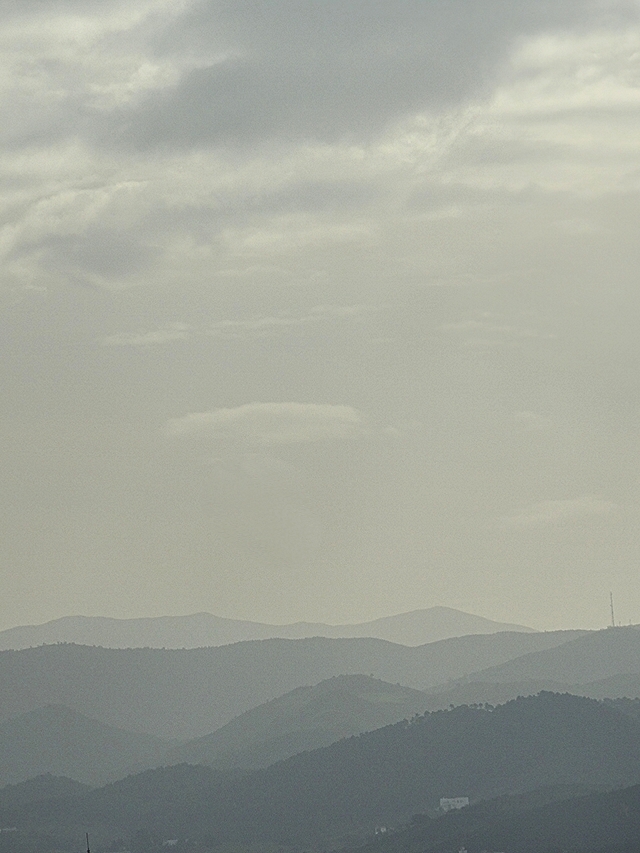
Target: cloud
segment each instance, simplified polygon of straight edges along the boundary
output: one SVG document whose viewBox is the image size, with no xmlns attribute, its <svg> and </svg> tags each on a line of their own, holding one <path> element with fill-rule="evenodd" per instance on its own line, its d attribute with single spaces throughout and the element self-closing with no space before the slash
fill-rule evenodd
<svg viewBox="0 0 640 853">
<path fill-rule="evenodd" d="M 156 42 L 156 54 L 175 58 L 188 50 L 201 64 L 188 70 L 176 85 L 160 87 L 132 105 L 106 115 L 102 135 L 106 144 L 118 143 L 138 149 L 222 146 L 259 142 L 268 139 L 337 141 L 347 136 L 357 139 L 369 138 L 400 118 L 425 110 L 438 111 L 485 92 L 515 38 L 584 20 L 597 4 L 576 0 L 526 2 L 497 0 L 429 0 L 344 0 L 340 3 L 319 3 L 314 0 L 242 0 L 211 2 L 198 2 Z"/>
<path fill-rule="evenodd" d="M 190 328 L 187 324 L 179 323 L 174 323 L 167 326 L 153 330 L 131 334 L 119 334 L 103 337 L 100 342 L 104 346 L 122 346 L 145 347 L 162 344 L 175 341 L 188 340 Z"/>
<path fill-rule="evenodd" d="M 516 411 L 513 416 L 514 421 L 522 427 L 526 432 L 547 432 L 553 429 L 553 421 L 549 418 L 529 410 Z"/>
<path fill-rule="evenodd" d="M 289 402 L 285 403 L 252 403 L 233 408 L 222 408 L 207 412 L 191 413 L 183 417 L 170 420 L 167 425 L 168 435 L 181 436 L 202 433 L 218 436 L 238 436 L 250 445 L 263 446 L 310 443 L 325 440 L 345 440 L 358 438 L 366 434 L 366 424 L 364 415 L 352 406 Z"/>
<path fill-rule="evenodd" d="M 526 528 L 557 524 L 567 521 L 572 521 L 590 517 L 598 516 L 602 517 L 610 515 L 618 509 L 617 504 L 592 495 L 585 495 L 573 499 L 555 500 L 544 501 L 533 504 L 527 511 L 511 516 L 506 516 L 501 519 L 502 526 L 517 528 Z"/>
<path fill-rule="evenodd" d="M 229 339 L 248 337 L 264 337 L 295 328 L 326 322 L 336 321 L 357 322 L 379 310 L 378 306 L 368 305 L 320 305 L 310 308 L 307 312 L 296 314 L 289 313 L 273 316 L 253 317 L 233 320 L 229 319 L 220 321 L 212 325 L 208 331 L 208 335 Z"/>
</svg>

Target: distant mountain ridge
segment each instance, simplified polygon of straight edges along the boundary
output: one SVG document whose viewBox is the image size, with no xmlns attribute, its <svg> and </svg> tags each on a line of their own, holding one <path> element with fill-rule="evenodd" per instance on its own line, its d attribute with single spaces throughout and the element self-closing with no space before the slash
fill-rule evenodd
<svg viewBox="0 0 640 853">
<path fill-rule="evenodd" d="M 498 622 L 447 607 L 432 607 L 361 623 L 340 625 L 301 622 L 284 625 L 276 625 L 224 618 L 208 613 L 200 613 L 184 616 L 170 616 L 129 619 L 118 619 L 103 617 L 68 616 L 39 625 L 20 626 L 0 631 L 0 650 L 18 650 L 51 643 L 66 642 L 110 648 L 194 648 L 224 645 L 244 641 L 279 638 L 298 639 L 320 636 L 331 638 L 354 638 L 371 637 L 404 645 L 415 646 L 459 636 L 503 632 L 535 632 L 526 626 Z"/>
<path fill-rule="evenodd" d="M 341 639 L 317 638 L 294 640 L 276 639 L 197 649 L 110 649 L 69 644 L 47 645 L 31 649 L 0 652 L 0 721 L 48 704 L 62 705 L 116 727 L 153 734 L 162 738 L 182 740 L 207 735 L 240 714 L 300 686 L 310 686 L 333 676 L 362 673 L 422 691 L 522 655 L 565 643 L 582 633 L 569 631 L 542 633 L 501 633 L 453 638 L 417 647 L 409 647 L 371 638 Z"/>
<path fill-rule="evenodd" d="M 525 681 L 550 681 L 556 684 L 573 685 L 585 685 L 631 674 L 640 673 L 640 630 L 634 626 L 629 626 L 590 632 L 576 637 L 564 644 L 533 651 L 524 655 L 474 673 L 473 680 L 486 683 L 501 684 Z"/>
</svg>

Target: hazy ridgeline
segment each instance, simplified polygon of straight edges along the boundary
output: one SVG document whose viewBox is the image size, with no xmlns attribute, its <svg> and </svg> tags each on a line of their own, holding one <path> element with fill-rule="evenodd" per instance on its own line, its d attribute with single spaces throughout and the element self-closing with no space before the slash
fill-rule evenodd
<svg viewBox="0 0 640 853">
<path fill-rule="evenodd" d="M 365 843 L 380 825 L 399 830 L 376 841 L 382 853 L 449 853 L 465 844 L 470 853 L 491 848 L 535 853 L 535 822 L 551 814 L 544 831 L 558 823 L 558 838 L 566 838 L 584 810 L 581 797 L 589 795 L 593 815 L 605 814 L 607 803 L 626 812 L 621 842 L 633 838 L 634 793 L 606 794 L 609 789 L 640 784 L 640 661 L 640 631 L 631 627 L 593 632 L 504 632 L 457 637 L 412 648 L 373 638 L 274 639 L 197 649 L 113 649 L 64 643 L 0 653 L 0 785 L 0 825 L 17 830 L 0 834 L 0 853 L 32 853 L 63 848 L 77 851 L 77 840 L 88 826 L 100 851 L 123 847 L 135 853 L 155 853 L 167 839 L 225 850 L 232 844 L 270 852 L 270 845 L 323 848 Z M 436 819 L 439 798 L 466 795 L 474 805 L 462 814 Z M 582 830 L 576 833 L 576 849 L 589 849 Z M 592 838 L 599 839 L 609 822 L 602 820 Z"/>
<path fill-rule="evenodd" d="M 422 691 L 536 650 L 547 649 L 579 636 L 584 632 L 506 633 L 454 638 L 419 647 L 408 647 L 374 639 L 317 639 L 252 641 L 214 648 L 186 650 L 140 649 L 120 650 L 62 644 L 0 653 L 0 683 L 4 686 L 0 703 L 0 718 L 6 719 L 47 704 L 64 705 L 111 725 L 164 737 L 185 739 L 205 735 L 247 710 L 304 684 L 309 686 L 337 675 L 362 673 Z"/>
<path fill-rule="evenodd" d="M 524 626 L 496 622 L 482 617 L 445 607 L 434 607 L 356 624 L 333 625 L 301 622 L 285 625 L 274 625 L 223 618 L 206 612 L 186 616 L 131 619 L 118 619 L 99 617 L 69 616 L 40 625 L 18 627 L 0 631 L 0 650 L 19 649 L 60 642 L 116 648 L 148 647 L 155 648 L 193 648 L 224 645 L 243 641 L 279 638 L 297 639 L 315 637 L 349 638 L 364 637 L 381 639 L 400 644 L 414 646 L 463 635 L 495 633 L 501 631 L 529 632 L 533 630 Z"/>
</svg>

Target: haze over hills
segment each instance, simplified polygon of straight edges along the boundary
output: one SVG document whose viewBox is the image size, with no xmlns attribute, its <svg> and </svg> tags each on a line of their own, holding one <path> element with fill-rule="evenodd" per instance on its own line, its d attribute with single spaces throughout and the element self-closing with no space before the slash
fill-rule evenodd
<svg viewBox="0 0 640 853">
<path fill-rule="evenodd" d="M 0 812 L 13 810 L 26 804 L 45 800 L 71 798 L 79 797 L 91 790 L 91 786 L 66 777 L 57 776 L 47 773 L 19 783 L 6 785 L 0 789 Z"/>
<path fill-rule="evenodd" d="M 500 633 L 449 639 L 418 647 L 407 647 L 376 639 L 334 639 L 268 640 L 189 650 L 137 649 L 110 649 L 64 644 L 0 653 L 0 720 L 15 716 L 48 704 L 64 705 L 110 725 L 170 739 L 185 739 L 207 735 L 243 712 L 301 686 L 312 685 L 337 675 L 364 673 L 380 679 L 423 690 L 530 652 L 561 644 L 583 633 L 570 631 L 542 633 Z"/>
<path fill-rule="evenodd" d="M 547 680 L 496 683 L 492 682 L 470 681 L 445 689 L 426 693 L 425 709 L 429 711 L 443 710 L 453 706 L 468 704 L 482 704 L 499 705 L 521 696 L 531 696 L 543 691 L 566 693 L 597 699 L 621 700 L 624 696 L 633 701 L 640 696 L 640 671 L 586 683 L 573 684 Z M 483 674 L 479 673 L 471 677 L 479 677 Z"/>
<path fill-rule="evenodd" d="M 88 784 L 95 785 L 120 778 L 131 772 L 160 764 L 169 746 L 167 742 L 151 736 L 117 729 L 61 706 L 46 706 L 29 712 L 21 716 L 0 722 L 0 785 L 15 784 L 45 774 L 66 777 Z"/>
<path fill-rule="evenodd" d="M 176 747 L 167 754 L 165 763 L 172 764 L 183 762 L 212 765 L 218 767 L 237 767 L 252 768 L 266 766 L 300 752 L 326 746 L 343 738 L 382 727 L 425 712 L 427 696 L 422 692 L 381 681 L 364 675 L 345 675 L 328 679 L 313 687 L 300 687 L 280 697 L 246 712 L 211 734 Z"/>
<path fill-rule="evenodd" d="M 453 637 L 474 634 L 488 634 L 502 631 L 533 632 L 529 627 L 497 622 L 447 607 L 433 607 L 355 624 L 336 625 L 300 622 L 286 625 L 274 625 L 219 617 L 209 613 L 132 619 L 117 619 L 102 617 L 68 616 L 39 625 L 21 626 L 0 631 L 0 650 L 23 649 L 51 643 L 66 642 L 110 648 L 193 648 L 224 645 L 243 641 L 278 638 L 299 639 L 319 636 L 334 638 L 371 637 L 405 645 L 415 646 Z"/>
<path fill-rule="evenodd" d="M 476 801 L 506 793 L 531 791 L 539 787 L 561 785 L 611 788 L 640 782 L 640 722 L 598 701 L 565 695 L 543 694 L 514 701 L 493 710 L 463 707 L 402 722 L 307 753 L 303 753 L 265 769 L 243 774 L 227 773 L 200 766 L 181 765 L 143 773 L 50 807 L 43 805 L 14 810 L 10 817 L 18 827 L 45 825 L 63 831 L 82 822 L 107 837 L 147 830 L 166 838 L 208 838 L 207 846 L 235 843 L 286 844 L 332 843 L 349 835 L 363 837 L 379 825 L 398 826 L 416 813 L 434 810 L 442 795 L 465 795 Z"/>
<path fill-rule="evenodd" d="M 525 681 L 550 682 L 567 685 L 580 685 L 640 672 L 640 631 L 634 627 L 619 627 L 584 634 L 561 646 L 535 651 L 474 673 L 472 680 L 500 684 Z"/>
<path fill-rule="evenodd" d="M 534 695 L 542 691 L 567 692 L 577 695 L 598 699 L 640 696 L 640 633 L 634 626 L 593 632 L 574 639 L 560 647 L 529 653 L 500 665 L 476 672 L 452 684 L 427 691 L 427 709 L 433 711 L 463 704 L 501 704 L 517 697 Z"/>
</svg>

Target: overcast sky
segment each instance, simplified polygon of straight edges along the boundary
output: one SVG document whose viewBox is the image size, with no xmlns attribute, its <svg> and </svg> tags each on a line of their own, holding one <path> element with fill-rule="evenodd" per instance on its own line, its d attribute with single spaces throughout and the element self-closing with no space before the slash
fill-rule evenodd
<svg viewBox="0 0 640 853">
<path fill-rule="evenodd" d="M 0 628 L 77 613 L 126 617 L 200 611 L 264 621 L 359 621 L 416 608 L 446 605 L 539 628 L 605 625 L 611 589 L 621 622 L 640 622 L 640 5 L 628 0 L 14 0 L 0 0 L 0 253 L 0 462 Z"/>
</svg>

